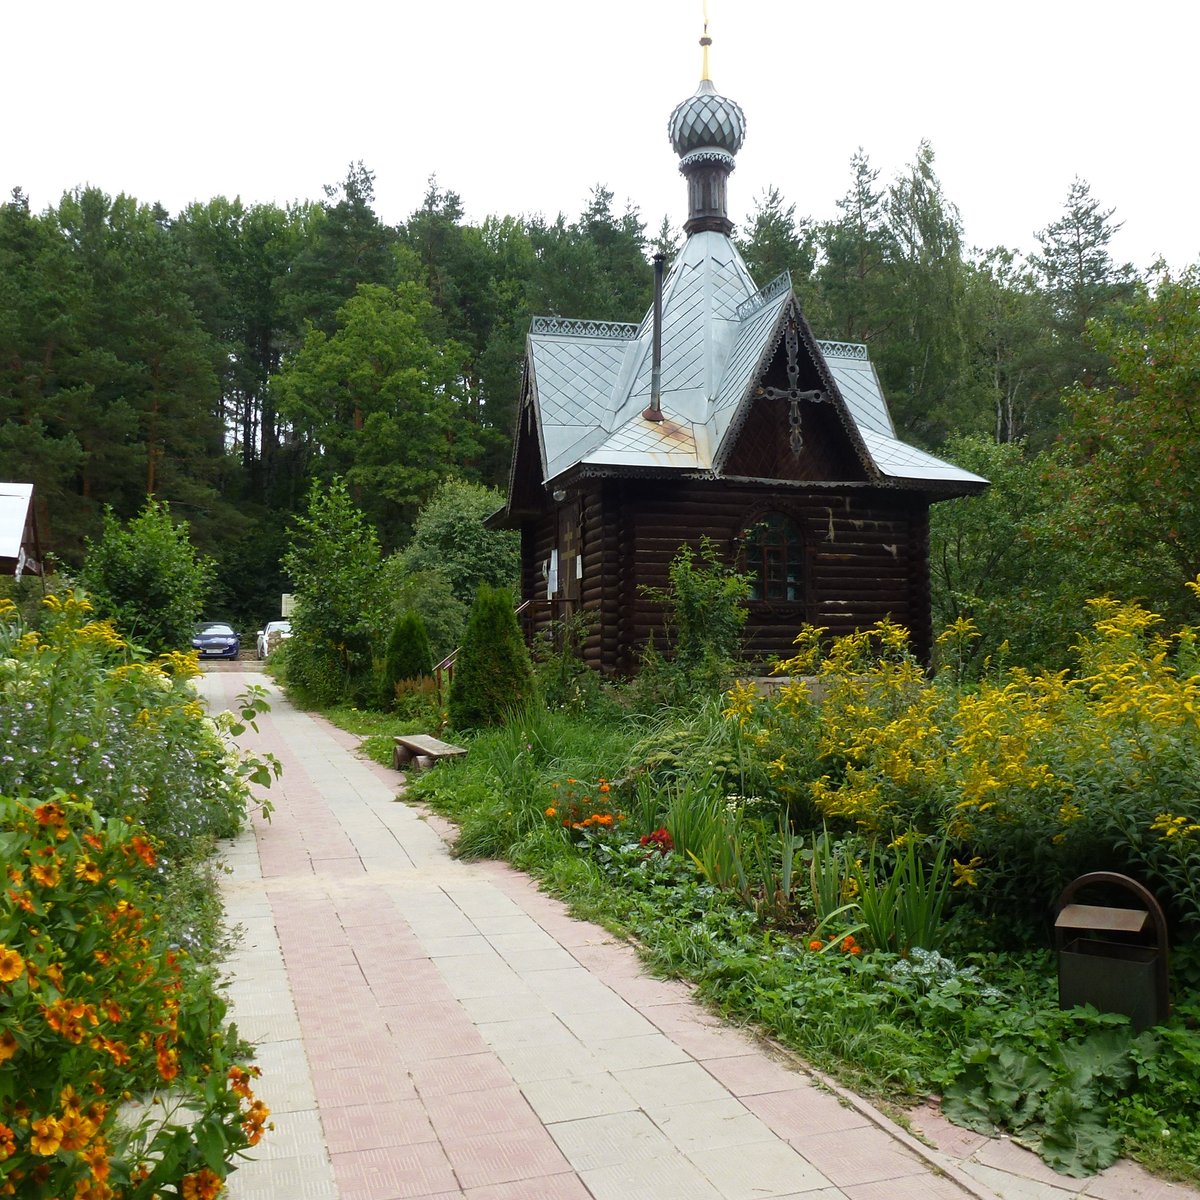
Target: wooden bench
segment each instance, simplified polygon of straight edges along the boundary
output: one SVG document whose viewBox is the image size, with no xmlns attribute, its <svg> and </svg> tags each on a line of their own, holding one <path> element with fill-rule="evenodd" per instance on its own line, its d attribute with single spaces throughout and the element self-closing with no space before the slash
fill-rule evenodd
<svg viewBox="0 0 1200 1200">
<path fill-rule="evenodd" d="M 441 759 L 462 756 L 468 752 L 465 748 L 450 744 L 428 735 L 394 735 L 393 767 L 399 771 L 410 767 L 414 770 L 428 768 Z"/>
</svg>

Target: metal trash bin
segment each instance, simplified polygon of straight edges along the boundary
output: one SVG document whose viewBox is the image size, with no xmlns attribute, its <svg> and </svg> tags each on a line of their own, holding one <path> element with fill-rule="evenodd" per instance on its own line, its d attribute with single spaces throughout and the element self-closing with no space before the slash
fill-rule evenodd
<svg viewBox="0 0 1200 1200">
<path fill-rule="evenodd" d="M 1100 1011 L 1127 1014 L 1136 1032 L 1165 1021 L 1169 1015 L 1167 925 L 1162 909 L 1150 891 L 1132 878 L 1113 872 L 1093 872 L 1080 877 L 1066 887 L 1055 904 L 1055 938 L 1058 963 L 1060 1009 L 1090 1004 Z M 1117 886 L 1133 893 L 1144 907 L 1110 907 L 1072 902 L 1084 888 L 1097 885 Z"/>
</svg>

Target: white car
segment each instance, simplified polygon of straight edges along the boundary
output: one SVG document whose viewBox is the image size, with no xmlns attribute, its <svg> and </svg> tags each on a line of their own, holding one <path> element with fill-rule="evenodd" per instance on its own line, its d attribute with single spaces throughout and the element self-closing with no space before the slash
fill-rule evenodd
<svg viewBox="0 0 1200 1200">
<path fill-rule="evenodd" d="M 288 620 L 269 621 L 264 628 L 257 631 L 257 655 L 259 659 L 266 659 L 271 651 L 282 641 L 291 636 L 291 626 Z"/>
</svg>

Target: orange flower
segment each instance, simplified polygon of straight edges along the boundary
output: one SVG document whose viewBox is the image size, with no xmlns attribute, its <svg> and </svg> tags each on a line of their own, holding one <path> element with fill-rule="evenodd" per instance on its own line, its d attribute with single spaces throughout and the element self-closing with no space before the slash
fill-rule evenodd
<svg viewBox="0 0 1200 1200">
<path fill-rule="evenodd" d="M 139 835 L 133 838 L 130 844 L 133 850 L 146 866 L 153 868 L 156 864 L 156 854 L 153 846 L 144 838 Z"/>
<path fill-rule="evenodd" d="M 238 1066 L 234 1066 L 229 1069 L 228 1076 L 231 1091 L 237 1096 L 247 1099 L 252 1099 L 252 1092 L 250 1086 L 250 1079 L 261 1073 L 257 1067 L 248 1071 Z"/>
<path fill-rule="evenodd" d="M 65 811 L 59 803 L 51 802 L 35 807 L 33 815 L 39 824 L 47 826 L 58 826 L 65 823 Z"/>
<path fill-rule="evenodd" d="M 56 887 L 61 878 L 61 873 L 56 862 L 47 866 L 40 864 L 35 865 L 30 868 L 30 874 L 35 881 L 45 887 Z"/>
<path fill-rule="evenodd" d="M 33 1122 L 29 1148 L 37 1155 L 47 1157 L 54 1155 L 58 1150 L 62 1142 L 63 1129 L 60 1123 L 53 1118 L 49 1117 Z"/>
<path fill-rule="evenodd" d="M 809 949 L 813 951 L 820 951 L 823 947 L 823 943 L 818 939 L 814 939 L 809 942 Z"/>
<path fill-rule="evenodd" d="M 0 1035 L 0 1063 L 5 1062 L 14 1057 L 17 1053 L 19 1049 L 19 1045 L 15 1036 L 11 1030 L 4 1030 Z"/>
<path fill-rule="evenodd" d="M 607 794 L 611 790 L 610 786 L 607 782 L 602 780 L 599 785 L 598 790 L 602 793 Z"/>
<path fill-rule="evenodd" d="M 11 982 L 20 977 L 24 970 L 24 961 L 18 952 L 6 946 L 0 944 L 0 982 Z"/>
<path fill-rule="evenodd" d="M 273 1128 L 273 1125 L 267 1126 L 267 1119 L 270 1114 L 270 1109 L 260 1100 L 255 1100 L 243 1120 L 242 1129 L 250 1145 L 257 1145 L 262 1138 L 264 1127 Z"/>
<path fill-rule="evenodd" d="M 203 1168 L 198 1172 L 185 1176 L 182 1181 L 181 1194 L 184 1200 L 214 1200 L 223 1189 L 224 1183 L 217 1175 L 207 1168 Z"/>
<path fill-rule="evenodd" d="M 0 1160 L 8 1159 L 15 1151 L 15 1138 L 14 1131 L 7 1125 L 0 1123 Z"/>
<path fill-rule="evenodd" d="M 91 1044 L 94 1049 L 102 1049 L 110 1055 L 118 1066 L 127 1065 L 130 1061 L 130 1056 L 124 1042 L 111 1039 L 107 1037 L 98 1037 L 93 1039 Z"/>
<path fill-rule="evenodd" d="M 552 818 L 556 815 L 556 811 L 555 807 L 551 806 L 545 810 L 545 814 L 548 818 Z"/>
<path fill-rule="evenodd" d="M 101 1181 L 108 1177 L 110 1169 L 108 1150 L 102 1138 L 97 1140 L 80 1155 L 88 1165 L 94 1178 Z"/>
<path fill-rule="evenodd" d="M 176 1049 L 166 1046 L 162 1037 L 157 1040 L 159 1044 L 156 1053 L 156 1062 L 159 1074 L 164 1081 L 171 1082 L 178 1073 L 178 1055 Z"/>
</svg>

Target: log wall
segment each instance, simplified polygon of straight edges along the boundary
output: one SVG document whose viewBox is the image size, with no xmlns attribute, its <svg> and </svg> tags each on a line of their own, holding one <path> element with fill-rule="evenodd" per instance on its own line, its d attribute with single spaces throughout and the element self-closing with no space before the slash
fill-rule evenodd
<svg viewBox="0 0 1200 1200">
<path fill-rule="evenodd" d="M 582 570 L 579 606 L 593 618 L 585 649 L 585 661 L 607 673 L 631 673 L 650 637 L 664 644 L 664 609 L 643 595 L 639 587 L 668 588 L 668 568 L 683 543 L 698 547 L 702 535 L 713 539 L 730 562 L 737 554 L 743 529 L 768 511 L 782 511 L 799 524 L 806 548 L 803 601 L 751 603 L 744 649 L 749 660 L 788 655 L 801 623 L 824 625 L 835 635 L 854 631 L 887 616 L 911 630 L 916 652 L 925 659 L 930 653 L 930 617 L 927 501 L 918 494 L 872 488 L 833 492 L 787 490 L 721 481 L 593 481 L 581 492 L 580 531 Z M 541 567 L 557 544 L 554 512 L 526 525 L 523 536 L 523 582 L 526 598 L 535 598 L 534 628 L 547 628 L 554 617 L 565 616 L 566 606 L 545 604 L 546 584 Z"/>
</svg>

